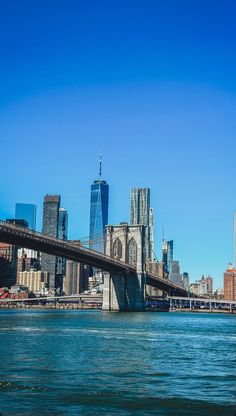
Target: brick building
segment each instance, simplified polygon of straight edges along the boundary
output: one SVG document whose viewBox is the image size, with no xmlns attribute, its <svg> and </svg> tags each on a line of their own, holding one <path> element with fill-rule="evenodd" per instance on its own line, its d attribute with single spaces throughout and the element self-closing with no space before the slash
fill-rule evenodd
<svg viewBox="0 0 236 416">
<path fill-rule="evenodd" d="M 236 268 L 233 268 L 231 264 L 230 263 L 229 267 L 224 274 L 224 299 L 227 300 L 236 300 Z"/>
</svg>

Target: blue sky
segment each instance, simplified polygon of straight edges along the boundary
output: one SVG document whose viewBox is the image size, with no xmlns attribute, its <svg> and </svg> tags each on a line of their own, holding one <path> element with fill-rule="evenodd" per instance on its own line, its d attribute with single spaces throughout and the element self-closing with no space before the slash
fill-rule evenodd
<svg viewBox="0 0 236 416">
<path fill-rule="evenodd" d="M 131 186 L 150 187 L 152 204 L 155 212 L 155 233 L 157 257 L 161 258 L 160 245 L 164 226 L 166 239 L 174 239 L 174 257 L 180 261 L 182 271 L 188 271 L 192 282 L 203 274 L 212 274 L 215 279 L 215 288 L 223 285 L 223 273 L 229 261 L 233 262 L 233 214 L 236 207 L 235 181 L 236 81 L 236 4 L 234 0 L 217 1 L 171 0 L 57 1 L 50 0 L 37 2 L 12 0 L 8 2 L 0 2 L 0 87 L 0 146 L 1 163 L 0 218 L 13 217 L 15 202 L 35 203 L 38 208 L 37 226 L 41 229 L 43 197 L 45 193 L 60 193 L 63 205 L 69 212 L 69 237 L 73 239 L 88 236 L 90 184 L 98 175 L 99 153 L 102 151 L 104 164 L 103 175 L 110 186 L 109 222 L 114 224 L 129 219 L 129 193 Z"/>
</svg>

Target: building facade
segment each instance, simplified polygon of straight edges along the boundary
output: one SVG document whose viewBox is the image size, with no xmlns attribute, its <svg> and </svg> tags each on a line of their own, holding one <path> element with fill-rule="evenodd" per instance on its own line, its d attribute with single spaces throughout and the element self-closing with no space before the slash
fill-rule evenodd
<svg viewBox="0 0 236 416">
<path fill-rule="evenodd" d="M 101 157 L 100 162 L 99 179 L 94 181 L 94 182 L 91 186 L 90 211 L 90 229 L 89 233 L 90 239 L 89 248 L 97 251 L 103 253 L 105 252 L 105 228 L 108 223 L 108 215 L 109 193 L 109 186 L 104 179 L 102 181 L 102 172 Z"/>
<path fill-rule="evenodd" d="M 185 289 L 188 290 L 189 290 L 189 276 L 187 272 L 184 272 L 182 276 L 183 276 L 183 284 Z"/>
<path fill-rule="evenodd" d="M 180 286 L 184 287 L 182 274 L 180 272 L 180 268 L 179 261 L 172 261 L 170 268 L 169 279 L 174 283 Z"/>
<path fill-rule="evenodd" d="M 151 252 L 152 250 L 151 245 L 151 241 L 150 237 L 151 235 L 150 228 L 151 230 L 150 213 L 150 188 L 132 188 L 130 196 L 130 225 L 146 225 L 145 234 L 145 248 L 146 252 L 145 254 L 147 259 L 151 260 Z M 154 243 L 152 240 L 152 246 Z M 153 218 L 153 211 L 152 216 Z"/>
<path fill-rule="evenodd" d="M 163 239 L 162 244 L 162 261 L 164 265 L 164 269 L 165 273 L 169 275 L 171 270 L 171 266 L 173 261 L 173 240 L 167 241 Z"/>
<path fill-rule="evenodd" d="M 58 227 L 58 238 L 63 240 L 67 240 L 68 234 L 68 214 L 66 209 L 64 208 L 59 208 Z M 57 267 L 56 272 L 57 276 L 57 280 L 62 280 L 65 275 L 66 269 L 66 259 L 58 256 L 57 261 Z M 62 282 L 58 282 L 60 287 L 62 287 Z"/>
<path fill-rule="evenodd" d="M 33 268 L 35 270 L 39 270 L 40 268 L 40 253 L 36 251 L 28 249 L 22 248 L 18 250 L 18 255 L 17 274 L 17 281 L 18 283 L 19 274 L 20 272 L 29 271 Z"/>
<path fill-rule="evenodd" d="M 16 203 L 15 208 L 15 218 L 18 219 L 23 219 L 27 221 L 29 229 L 34 230 L 36 229 L 36 212 L 37 208 L 36 205 L 32 204 L 18 203 Z"/>
<path fill-rule="evenodd" d="M 235 301 L 236 299 L 236 268 L 233 268 L 231 264 L 230 263 L 229 267 L 224 274 L 224 299 L 227 300 L 231 300 Z"/>
<path fill-rule="evenodd" d="M 5 243 L 0 243 L 0 260 L 1 258 L 0 265 L 0 286 L 3 287 L 7 287 L 9 288 L 16 283 L 17 279 L 17 267 L 18 261 L 17 257 L 18 247 L 16 246 Z"/>
<path fill-rule="evenodd" d="M 155 261 L 155 255 L 154 238 L 154 212 L 153 208 L 150 208 L 149 220 L 150 228 L 150 261 L 153 262 Z"/>
<path fill-rule="evenodd" d="M 42 233 L 46 234 L 53 237 L 58 237 L 59 207 L 60 209 L 60 195 L 48 195 L 48 194 L 44 197 L 43 218 L 43 222 Z M 49 254 L 41 253 L 41 270 L 44 271 L 49 272 L 50 276 L 49 277 L 49 289 L 54 290 L 57 285 L 56 278 L 57 269 L 56 271 L 57 264 L 57 260 L 55 256 L 47 255 Z"/>
<path fill-rule="evenodd" d="M 37 294 L 46 292 L 45 291 L 45 290 L 48 286 L 49 277 L 49 273 L 47 272 L 37 271 L 30 270 L 30 271 L 19 272 L 19 279 L 18 284 L 26 287 L 31 291 Z"/>
<path fill-rule="evenodd" d="M 66 295 L 70 295 L 83 293 L 84 291 L 88 289 L 88 267 L 81 263 L 80 263 L 73 261 L 67 260 L 66 265 L 66 273 L 64 289 Z"/>
<path fill-rule="evenodd" d="M 202 297 L 200 296 L 207 297 L 211 297 L 213 294 L 213 278 L 210 276 L 205 277 L 204 274 L 201 279 L 198 280 L 194 283 L 190 284 L 189 288 L 190 292 L 196 295 Z"/>
</svg>

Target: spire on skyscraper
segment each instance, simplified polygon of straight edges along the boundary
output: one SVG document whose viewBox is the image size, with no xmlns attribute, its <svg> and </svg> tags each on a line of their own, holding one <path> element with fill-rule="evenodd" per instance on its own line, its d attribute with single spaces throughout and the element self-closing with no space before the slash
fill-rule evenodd
<svg viewBox="0 0 236 416">
<path fill-rule="evenodd" d="M 100 156 L 99 169 L 99 179 L 102 179 L 102 155 L 100 152 Z"/>
</svg>

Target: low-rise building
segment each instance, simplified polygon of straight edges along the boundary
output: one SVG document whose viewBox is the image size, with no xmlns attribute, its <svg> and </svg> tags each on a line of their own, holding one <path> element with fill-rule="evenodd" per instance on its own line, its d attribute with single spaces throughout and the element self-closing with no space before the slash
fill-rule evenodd
<svg viewBox="0 0 236 416">
<path fill-rule="evenodd" d="M 49 280 L 49 273 L 47 272 L 31 270 L 30 271 L 26 271 L 22 272 L 19 273 L 18 281 L 19 285 L 23 285 L 25 286 L 31 291 L 35 293 L 40 293 L 48 286 Z"/>
</svg>

